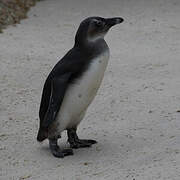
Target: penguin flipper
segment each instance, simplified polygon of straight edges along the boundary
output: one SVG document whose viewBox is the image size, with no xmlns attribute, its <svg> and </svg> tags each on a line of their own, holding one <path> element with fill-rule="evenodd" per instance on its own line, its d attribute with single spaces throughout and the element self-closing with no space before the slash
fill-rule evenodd
<svg viewBox="0 0 180 180">
<path fill-rule="evenodd" d="M 43 119 L 40 120 L 40 127 L 37 139 L 38 141 L 42 141 L 47 138 L 47 132 L 46 132 L 50 124 L 53 123 L 56 118 L 58 111 L 59 113 L 60 107 L 61 106 L 65 93 L 65 92 L 67 88 L 69 79 L 71 75 L 71 73 L 67 73 L 60 76 L 61 77 L 53 78 L 51 81 L 51 93 L 50 95 L 48 107 Z M 42 135 L 43 134 L 45 135 Z"/>
<path fill-rule="evenodd" d="M 43 121 L 48 108 L 51 94 L 51 82 L 48 78 L 45 83 L 43 88 L 43 92 L 42 94 L 40 106 L 39 111 L 40 125 L 40 127 Z"/>
</svg>

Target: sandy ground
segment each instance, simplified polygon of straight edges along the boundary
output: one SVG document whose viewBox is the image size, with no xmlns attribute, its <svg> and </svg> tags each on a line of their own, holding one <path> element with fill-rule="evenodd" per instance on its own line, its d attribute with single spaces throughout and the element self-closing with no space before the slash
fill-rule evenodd
<svg viewBox="0 0 180 180">
<path fill-rule="evenodd" d="M 10 27 L 0 35 L 0 161 L 0 180 L 20 180 L 25 179 L 34 180 L 106 180 L 180 180 L 180 114 L 177 110 L 180 110 L 180 0 L 121 0 L 77 1 L 73 3 L 69 1 L 47 0 L 38 3 L 29 13 L 29 19 L 24 20 L 16 27 Z M 96 98 L 90 107 L 86 116 L 79 128 L 79 137 L 96 139 L 99 143 L 91 148 L 74 150 L 74 155 L 61 159 L 54 158 L 49 151 L 47 141 L 42 144 L 36 143 L 36 136 L 38 128 L 38 111 L 41 94 L 44 81 L 50 70 L 72 45 L 75 32 L 81 20 L 90 15 L 98 15 L 108 17 L 123 16 L 126 22 L 113 28 L 106 37 L 108 43 L 111 50 L 111 56 L 104 80 Z M 59 143 L 63 146 L 69 146 L 66 142 L 66 135 L 64 132 L 63 137 Z"/>
</svg>

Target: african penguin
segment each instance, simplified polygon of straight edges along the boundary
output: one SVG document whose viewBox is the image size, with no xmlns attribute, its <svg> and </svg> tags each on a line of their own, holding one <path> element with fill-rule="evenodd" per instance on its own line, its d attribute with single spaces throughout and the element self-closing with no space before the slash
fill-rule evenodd
<svg viewBox="0 0 180 180">
<path fill-rule="evenodd" d="M 123 19 L 120 17 L 111 18 L 93 17 L 89 17 L 81 22 L 76 34 L 73 48 L 57 63 L 48 76 L 45 82 L 42 95 L 39 113 L 40 121 L 40 125 L 37 140 L 40 142 L 48 138 L 50 150 L 55 157 L 61 158 L 65 156 L 73 154 L 72 148 L 90 147 L 93 144 L 98 143 L 94 140 L 89 140 L 79 139 L 76 133 L 77 128 L 84 116 L 88 107 L 94 98 L 100 86 L 109 58 L 109 49 L 104 39 L 105 35 L 112 26 L 122 23 Z M 62 149 L 58 146 L 57 141 L 61 136 L 61 132 L 67 129 L 68 140 L 71 148 L 67 149 Z"/>
</svg>

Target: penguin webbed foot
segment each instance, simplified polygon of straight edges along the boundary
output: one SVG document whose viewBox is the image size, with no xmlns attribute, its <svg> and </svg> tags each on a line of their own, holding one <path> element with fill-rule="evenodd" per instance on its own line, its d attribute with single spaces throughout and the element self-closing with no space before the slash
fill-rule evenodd
<svg viewBox="0 0 180 180">
<path fill-rule="evenodd" d="M 73 142 L 69 140 L 68 140 L 70 144 L 70 147 L 75 149 L 82 148 L 91 147 L 91 145 L 96 143 L 98 142 L 93 142 L 93 143 L 91 142 L 95 140 L 90 140 L 80 139 L 77 141 L 73 141 Z"/>
<path fill-rule="evenodd" d="M 79 139 L 76 133 L 76 130 L 74 129 L 69 129 L 68 132 L 68 142 L 70 143 L 70 147 L 75 149 L 80 148 L 91 147 L 93 143 L 94 144 L 98 142 L 97 141 L 89 139 Z"/>
<path fill-rule="evenodd" d="M 66 156 L 73 155 L 73 150 L 70 148 L 64 149 L 60 149 L 60 148 L 57 143 L 57 139 L 49 139 L 49 145 L 51 152 L 55 157 L 60 158 L 64 158 Z"/>
</svg>

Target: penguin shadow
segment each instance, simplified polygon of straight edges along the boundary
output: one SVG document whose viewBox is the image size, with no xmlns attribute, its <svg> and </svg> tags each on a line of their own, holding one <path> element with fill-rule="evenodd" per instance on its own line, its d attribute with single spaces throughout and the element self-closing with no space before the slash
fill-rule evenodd
<svg viewBox="0 0 180 180">
<path fill-rule="evenodd" d="M 37 151 L 41 157 L 41 155 L 46 155 L 47 156 L 51 155 L 51 153 L 49 148 L 48 141 L 46 140 L 43 142 L 37 142 L 37 146 L 36 149 L 37 147 Z"/>
</svg>

